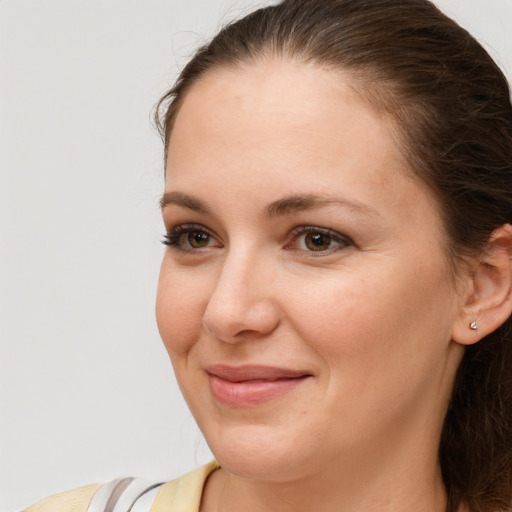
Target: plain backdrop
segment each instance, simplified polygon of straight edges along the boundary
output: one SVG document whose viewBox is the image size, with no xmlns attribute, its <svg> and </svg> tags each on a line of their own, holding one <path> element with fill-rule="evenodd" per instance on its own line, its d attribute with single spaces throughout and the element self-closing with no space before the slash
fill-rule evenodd
<svg viewBox="0 0 512 512">
<path fill-rule="evenodd" d="M 13 512 L 45 496 L 81 485 L 128 475 L 159 479 L 171 479 L 212 458 L 180 395 L 154 322 L 154 303 L 163 232 L 157 203 L 163 185 L 162 147 L 150 119 L 152 109 L 193 50 L 225 22 L 264 2 L 219 0 L 0 0 L 0 511 Z M 485 44 L 511 77 L 512 73 L 512 0 L 442 0 L 437 3 Z"/>
</svg>

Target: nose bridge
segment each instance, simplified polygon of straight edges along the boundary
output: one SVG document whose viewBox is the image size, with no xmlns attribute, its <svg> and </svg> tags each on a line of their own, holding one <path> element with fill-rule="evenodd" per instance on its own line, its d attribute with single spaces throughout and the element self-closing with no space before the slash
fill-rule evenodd
<svg viewBox="0 0 512 512">
<path fill-rule="evenodd" d="M 218 276 L 216 285 L 210 297 L 203 316 L 203 324 L 205 328 L 222 341 L 233 342 L 243 338 L 242 334 L 250 333 L 263 335 L 273 331 L 279 320 L 279 316 L 276 297 L 272 289 L 271 276 L 273 272 L 272 263 L 250 243 L 229 250 Z"/>
</svg>

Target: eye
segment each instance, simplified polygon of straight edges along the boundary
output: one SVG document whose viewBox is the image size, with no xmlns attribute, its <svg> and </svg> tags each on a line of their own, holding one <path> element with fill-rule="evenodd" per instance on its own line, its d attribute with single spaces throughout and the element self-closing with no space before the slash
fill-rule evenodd
<svg viewBox="0 0 512 512">
<path fill-rule="evenodd" d="M 164 237 L 163 244 L 171 247 L 177 250 L 186 251 L 194 251 L 214 247 L 220 247 L 219 243 L 202 225 L 188 224 L 173 226 L 168 233 Z"/>
<path fill-rule="evenodd" d="M 312 226 L 301 226 L 292 230 L 292 241 L 285 246 L 285 249 L 302 251 L 306 252 L 327 253 L 331 253 L 344 248 L 354 245 L 352 241 L 347 237 L 329 229 Z"/>
<path fill-rule="evenodd" d="M 332 240 L 331 236 L 327 234 L 321 233 L 308 233 L 303 237 L 303 242 L 307 249 L 314 251 L 323 251 L 331 248 Z"/>
<path fill-rule="evenodd" d="M 186 240 L 189 245 L 194 248 L 202 248 L 208 246 L 211 238 L 209 234 L 203 232 L 197 231 L 190 231 L 186 236 Z"/>
</svg>

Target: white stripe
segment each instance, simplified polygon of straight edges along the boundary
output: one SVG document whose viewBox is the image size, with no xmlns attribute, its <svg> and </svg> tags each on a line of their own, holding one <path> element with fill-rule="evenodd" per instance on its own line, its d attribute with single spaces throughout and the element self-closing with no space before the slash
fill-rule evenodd
<svg viewBox="0 0 512 512">
<path fill-rule="evenodd" d="M 125 490 L 119 499 L 114 507 L 113 512 L 127 512 L 131 508 L 133 503 L 149 488 L 153 486 L 157 482 L 151 482 L 141 478 L 138 478 L 133 480 L 130 484 Z"/>
<path fill-rule="evenodd" d="M 141 496 L 135 503 L 132 508 L 130 512 L 149 512 L 155 500 L 157 495 L 160 490 L 160 486 L 152 489 Z"/>
<path fill-rule="evenodd" d="M 124 479 L 121 478 L 105 484 L 104 484 L 98 489 L 94 495 L 86 512 L 104 512 L 105 508 L 113 490 L 120 481 Z"/>
</svg>

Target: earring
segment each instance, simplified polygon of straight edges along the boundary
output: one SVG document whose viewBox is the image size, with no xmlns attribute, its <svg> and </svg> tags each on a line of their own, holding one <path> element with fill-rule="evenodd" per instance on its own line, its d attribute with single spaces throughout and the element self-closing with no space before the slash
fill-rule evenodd
<svg viewBox="0 0 512 512">
<path fill-rule="evenodd" d="M 477 322 L 476 321 L 472 321 L 469 325 L 469 329 L 474 330 L 478 330 Z"/>
</svg>

